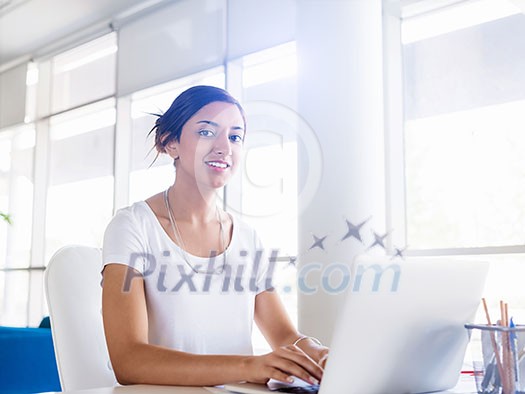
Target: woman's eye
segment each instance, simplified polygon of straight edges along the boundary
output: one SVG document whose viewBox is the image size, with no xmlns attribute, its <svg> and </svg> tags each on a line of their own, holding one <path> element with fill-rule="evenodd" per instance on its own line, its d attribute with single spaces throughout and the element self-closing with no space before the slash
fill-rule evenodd
<svg viewBox="0 0 525 394">
<path fill-rule="evenodd" d="M 239 135 L 231 135 L 230 138 L 231 141 L 234 142 L 242 142 L 243 140 L 243 138 Z"/>
<path fill-rule="evenodd" d="M 210 137 L 214 135 L 213 131 L 205 129 L 199 131 L 199 135 L 207 137 Z"/>
</svg>

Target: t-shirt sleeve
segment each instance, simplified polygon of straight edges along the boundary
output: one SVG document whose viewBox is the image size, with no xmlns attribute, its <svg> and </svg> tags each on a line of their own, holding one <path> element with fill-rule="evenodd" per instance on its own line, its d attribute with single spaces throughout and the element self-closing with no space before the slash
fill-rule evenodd
<svg viewBox="0 0 525 394">
<path fill-rule="evenodd" d="M 142 274 L 145 274 L 147 260 L 148 261 L 144 238 L 141 234 L 140 227 L 129 207 L 118 211 L 105 230 L 102 251 L 104 267 L 109 264 L 123 264 L 135 269 Z"/>
</svg>

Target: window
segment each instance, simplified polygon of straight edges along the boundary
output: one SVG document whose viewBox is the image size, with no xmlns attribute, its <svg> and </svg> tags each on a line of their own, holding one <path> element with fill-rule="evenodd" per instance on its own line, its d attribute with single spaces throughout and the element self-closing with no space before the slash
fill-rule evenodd
<svg viewBox="0 0 525 394">
<path fill-rule="evenodd" d="M 521 49 L 525 43 L 525 16 L 511 0 L 461 1 L 450 6 L 438 8 L 437 2 L 415 2 L 403 8 L 401 24 L 401 51 L 403 70 L 404 121 L 403 125 L 404 179 L 394 178 L 393 184 L 405 184 L 400 196 L 394 194 L 396 201 L 405 201 L 406 232 L 402 237 L 408 248 L 406 253 L 416 255 L 460 255 L 464 258 L 491 261 L 491 267 L 485 294 L 495 315 L 499 316 L 499 299 L 507 301 L 513 316 L 525 316 L 522 285 L 519 281 L 525 262 L 525 161 L 522 153 L 525 146 L 525 116 L 525 79 L 522 72 L 525 56 Z M 478 321 L 486 321 L 481 314 Z"/>
<path fill-rule="evenodd" d="M 116 59 L 117 46 L 115 33 L 111 33 L 56 56 L 53 60 L 52 112 L 54 113 L 71 108 L 113 95 L 115 91 Z"/>
<path fill-rule="evenodd" d="M 523 155 L 525 147 L 524 119 L 525 101 L 521 100 L 410 120 L 405 123 L 407 194 L 407 244 L 424 249 L 521 245 L 524 241 L 525 225 L 525 166 Z"/>
<path fill-rule="evenodd" d="M 257 228 L 267 248 L 279 250 L 279 256 L 297 256 L 297 139 L 298 115 L 296 111 L 297 105 L 297 59 L 295 41 L 246 56 L 242 58 L 242 100 L 246 110 L 249 122 L 246 140 L 241 198 L 242 214 L 243 218 Z M 281 228 L 279 232 L 274 231 L 276 227 Z"/>
<path fill-rule="evenodd" d="M 35 143 L 35 130 L 30 126 L 23 126 L 0 132 L 0 212 L 8 213 L 12 220 L 11 226 L 0 219 L 0 290 L 0 324 L 24 325 L 27 319 L 28 309 L 29 286 L 31 277 L 40 275 L 39 272 L 29 270 L 31 263 L 31 249 L 34 182 L 33 175 L 33 155 Z"/>
<path fill-rule="evenodd" d="M 55 116 L 50 119 L 50 170 L 46 215 L 46 262 L 58 248 L 68 244 L 80 244 L 101 247 L 104 229 L 112 216 L 113 208 L 113 163 L 115 110 L 114 98 Z"/>
</svg>

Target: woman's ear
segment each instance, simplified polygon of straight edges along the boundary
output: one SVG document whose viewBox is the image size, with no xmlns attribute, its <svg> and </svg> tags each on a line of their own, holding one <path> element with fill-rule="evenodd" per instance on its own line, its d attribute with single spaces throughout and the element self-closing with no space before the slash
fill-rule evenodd
<svg viewBox="0 0 525 394">
<path fill-rule="evenodd" d="M 170 141 L 165 147 L 166 153 L 175 160 L 176 160 L 179 158 L 178 151 L 178 145 L 176 141 Z"/>
</svg>

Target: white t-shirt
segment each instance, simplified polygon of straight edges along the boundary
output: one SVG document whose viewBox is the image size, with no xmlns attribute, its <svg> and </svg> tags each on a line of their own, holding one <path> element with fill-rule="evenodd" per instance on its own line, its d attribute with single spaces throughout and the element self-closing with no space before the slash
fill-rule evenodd
<svg viewBox="0 0 525 394">
<path fill-rule="evenodd" d="M 213 258 L 198 257 L 186 253 L 186 261 L 181 250 L 166 233 L 148 204 L 143 201 L 118 211 L 106 229 L 103 248 L 103 266 L 112 263 L 123 264 L 136 269 L 128 271 L 126 288 L 134 276 L 142 276 L 144 280 L 148 315 L 149 343 L 197 354 L 252 354 L 251 338 L 254 312 L 255 295 L 271 288 L 272 266 L 263 250 L 262 245 L 255 231 L 242 221 L 234 219 L 232 239 L 225 252 Z M 195 273 L 187 262 L 204 273 Z M 221 271 L 224 263 L 222 274 L 206 274 L 205 272 Z"/>
</svg>

